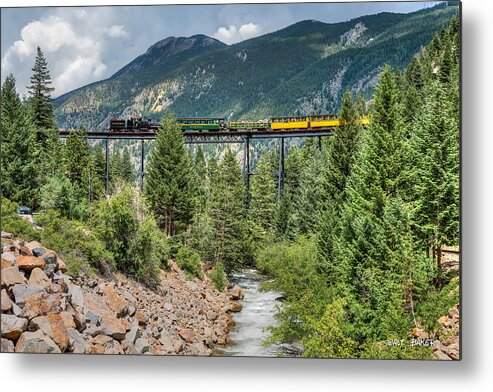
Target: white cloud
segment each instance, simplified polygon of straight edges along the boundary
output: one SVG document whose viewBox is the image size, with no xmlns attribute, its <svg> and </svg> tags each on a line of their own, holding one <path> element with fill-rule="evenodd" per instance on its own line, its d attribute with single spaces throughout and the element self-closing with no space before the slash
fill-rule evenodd
<svg viewBox="0 0 493 392">
<path fill-rule="evenodd" d="M 238 29 L 235 25 L 231 25 L 228 27 L 220 27 L 214 35 L 214 39 L 215 38 L 229 45 L 257 36 L 261 34 L 261 29 L 259 25 L 249 22 L 251 23 L 241 25 Z"/>
<path fill-rule="evenodd" d="M 125 38 L 129 36 L 129 34 L 125 31 L 124 26 L 120 25 L 114 25 L 109 28 L 105 28 L 104 30 L 109 37 L 112 38 Z"/>
<path fill-rule="evenodd" d="M 119 52 L 122 39 L 127 39 L 129 35 L 123 25 L 112 23 L 109 17 L 105 27 L 101 22 L 101 15 L 96 15 L 92 10 L 88 11 L 84 10 L 66 10 L 40 18 L 29 23 L 23 27 L 20 33 L 20 39 L 14 42 L 7 50 L 2 59 L 2 75 L 13 72 L 19 81 L 17 88 L 22 95 L 26 93 L 25 87 L 27 84 L 37 47 L 41 48 L 47 59 L 48 65 L 55 89 L 54 96 L 57 96 L 86 84 L 105 77 L 108 67 L 104 59 L 108 51 Z"/>
</svg>

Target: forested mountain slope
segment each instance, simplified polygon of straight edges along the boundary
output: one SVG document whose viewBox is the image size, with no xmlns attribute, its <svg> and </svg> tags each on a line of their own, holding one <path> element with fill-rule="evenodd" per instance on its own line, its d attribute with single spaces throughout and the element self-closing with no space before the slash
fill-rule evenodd
<svg viewBox="0 0 493 392">
<path fill-rule="evenodd" d="M 105 128 L 109 117 L 127 114 L 140 114 L 159 118 L 165 108 L 169 108 L 179 116 L 219 116 L 227 118 L 262 118 L 270 116 L 320 112 L 335 112 L 340 106 L 342 94 L 346 88 L 370 98 L 383 66 L 387 63 L 394 67 L 404 68 L 419 49 L 430 41 L 434 33 L 447 25 L 452 17 L 458 13 L 458 7 L 444 4 L 436 7 L 409 14 L 382 13 L 363 17 L 340 23 L 328 24 L 312 20 L 302 21 L 278 31 L 228 46 L 212 38 L 201 35 L 184 38 L 169 37 L 153 45 L 144 53 L 106 80 L 94 83 L 63 95 L 55 100 L 56 114 L 59 126 L 65 128 L 76 128 L 82 125 L 90 129 Z"/>
</svg>

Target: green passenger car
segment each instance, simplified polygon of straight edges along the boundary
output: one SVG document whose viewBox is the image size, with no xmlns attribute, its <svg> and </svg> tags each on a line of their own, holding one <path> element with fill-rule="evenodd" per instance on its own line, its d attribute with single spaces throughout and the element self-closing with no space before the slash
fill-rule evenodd
<svg viewBox="0 0 493 392">
<path fill-rule="evenodd" d="M 224 118 L 178 118 L 177 123 L 184 132 L 191 131 L 199 132 L 206 131 L 210 132 L 211 131 L 217 131 L 221 130 L 224 126 Z"/>
</svg>

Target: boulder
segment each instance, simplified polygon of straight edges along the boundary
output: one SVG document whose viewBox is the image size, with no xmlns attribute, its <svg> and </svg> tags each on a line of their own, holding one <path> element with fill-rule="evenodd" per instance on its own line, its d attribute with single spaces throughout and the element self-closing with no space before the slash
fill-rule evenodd
<svg viewBox="0 0 493 392">
<path fill-rule="evenodd" d="M 85 321 L 87 323 L 93 324 L 95 325 L 99 325 L 101 321 L 101 316 L 90 310 L 87 310 L 84 315 Z"/>
<path fill-rule="evenodd" d="M 150 349 L 150 345 L 147 339 L 141 337 L 136 340 L 134 346 L 138 354 L 143 354 L 149 351 Z"/>
<path fill-rule="evenodd" d="M 16 259 L 16 264 L 19 268 L 20 269 L 29 272 L 33 270 L 35 268 L 39 268 L 44 269 L 46 264 L 45 261 L 37 257 L 33 256 L 18 256 Z"/>
<path fill-rule="evenodd" d="M 1 339 L 1 350 L 0 350 L 2 353 L 7 352 L 14 352 L 14 343 L 10 340 L 2 338 Z"/>
<path fill-rule="evenodd" d="M 69 342 L 69 336 L 67 326 L 73 328 L 75 325 L 72 319 L 72 315 L 67 315 L 70 317 L 61 316 L 61 314 L 49 314 L 51 315 L 37 317 L 31 320 L 29 327 L 29 329 L 39 329 L 46 335 L 55 342 L 62 353 L 68 348 Z"/>
<path fill-rule="evenodd" d="M 59 353 L 61 352 L 58 346 L 47 336 L 40 330 L 35 331 L 37 332 L 24 332 L 19 338 L 16 344 L 15 349 L 16 352 L 41 353 Z"/>
<path fill-rule="evenodd" d="M 29 296 L 25 299 L 25 303 L 24 307 L 21 312 L 21 316 L 30 319 L 40 316 L 52 314 L 59 314 L 62 310 L 62 299 L 60 294 L 49 294 L 45 292 L 42 292 Z"/>
<path fill-rule="evenodd" d="M 7 289 L 2 289 L 1 292 L 0 299 L 1 305 L 1 309 L 2 313 L 4 313 L 10 311 L 12 308 L 13 303 L 6 290 Z"/>
<path fill-rule="evenodd" d="M 31 272 L 29 279 L 29 284 L 32 285 L 38 285 L 44 287 L 50 286 L 51 282 L 51 281 L 45 273 L 39 268 L 34 268 Z"/>
<path fill-rule="evenodd" d="M 12 294 L 14 295 L 15 303 L 20 306 L 24 306 L 27 297 L 41 292 L 45 289 L 42 286 L 26 284 L 16 284 L 12 289 Z"/>
<path fill-rule="evenodd" d="M 194 356 L 210 356 L 212 352 L 210 349 L 205 346 L 202 342 L 197 342 L 199 343 L 193 343 L 190 347 L 190 354 Z"/>
<path fill-rule="evenodd" d="M 126 334 L 125 338 L 128 342 L 133 344 L 135 343 L 137 339 L 141 337 L 141 332 L 138 326 L 137 325 L 133 325 L 129 332 Z"/>
<path fill-rule="evenodd" d="M 15 266 L 3 269 L 2 270 L 0 276 L 1 283 L 1 287 L 4 288 L 9 288 L 17 284 L 21 284 L 25 282 L 26 280 L 24 276 L 19 270 L 18 266 Z"/>
<path fill-rule="evenodd" d="M 89 336 L 94 337 L 105 333 L 102 328 L 103 327 L 93 325 L 89 325 L 86 329 L 82 331 L 83 334 Z"/>
<path fill-rule="evenodd" d="M 57 269 L 57 265 L 55 264 L 46 264 L 44 268 L 43 269 L 44 273 L 50 278 L 53 278 L 55 273 Z"/>
<path fill-rule="evenodd" d="M 232 299 L 235 300 L 242 300 L 244 297 L 244 293 L 240 286 L 236 285 L 235 285 L 231 291 Z"/>
<path fill-rule="evenodd" d="M 56 265 L 55 263 L 57 270 L 58 270 L 64 273 L 67 272 L 68 269 L 67 266 L 63 260 L 58 256 L 56 258 Z"/>
<path fill-rule="evenodd" d="M 68 293 L 70 296 L 70 302 L 74 307 L 82 309 L 84 306 L 84 298 L 82 290 L 80 286 L 71 283 L 69 284 L 68 285 Z"/>
<path fill-rule="evenodd" d="M 28 323 L 26 319 L 17 317 L 18 316 L 12 315 L 2 314 L 0 318 L 1 320 L 1 337 L 7 339 L 11 340 L 15 342 L 27 328 Z"/>
<path fill-rule="evenodd" d="M 68 351 L 69 351 L 76 354 L 85 354 L 90 352 L 89 346 L 86 341 L 83 337 L 83 335 L 79 333 L 76 329 L 72 328 L 67 329 L 69 337 L 69 342 Z"/>
<path fill-rule="evenodd" d="M 168 336 L 161 336 L 161 339 L 160 337 L 159 341 L 165 354 L 173 353 L 175 350 L 172 339 Z"/>
<path fill-rule="evenodd" d="M 122 317 L 126 315 L 128 310 L 128 305 L 124 298 L 119 295 L 111 286 L 107 285 L 103 287 L 103 295 L 104 293 L 106 303 L 111 310 L 118 316 L 116 317 Z"/>
<path fill-rule="evenodd" d="M 231 306 L 231 312 L 240 312 L 242 309 L 242 304 L 237 302 L 233 302 Z"/>
<path fill-rule="evenodd" d="M 39 257 L 47 263 L 45 264 L 57 264 L 57 255 L 53 250 L 45 249 L 45 252 L 41 255 L 37 257 Z"/>
<path fill-rule="evenodd" d="M 44 250 L 45 249 L 39 242 L 35 241 L 31 241 L 23 244 L 20 247 L 20 252 L 22 255 L 31 256 L 35 256 L 34 252 L 32 250 L 37 249 L 36 253 L 39 254 L 39 249 L 43 249 L 43 254 L 45 253 Z"/>
<path fill-rule="evenodd" d="M 1 231 L 1 238 L 8 239 L 13 239 L 13 237 L 14 237 L 12 233 L 7 232 L 3 231 Z"/>
<path fill-rule="evenodd" d="M 439 350 L 438 350 L 434 352 L 434 354 L 438 360 L 452 360 L 448 355 L 443 352 Z"/>
<path fill-rule="evenodd" d="M 124 339 L 127 329 L 127 323 L 122 319 L 118 319 L 111 309 L 108 306 L 103 297 L 92 293 L 87 293 L 84 297 L 84 308 L 86 312 L 86 320 L 87 318 L 88 310 L 100 318 L 100 325 L 106 335 L 112 336 L 115 339 L 120 340 Z"/>
<path fill-rule="evenodd" d="M 139 324 L 143 326 L 146 325 L 148 320 L 143 311 L 140 310 L 135 313 L 134 318 Z"/>
<path fill-rule="evenodd" d="M 1 268 L 2 270 L 6 268 L 8 268 L 14 266 L 16 261 L 16 257 L 14 253 L 9 251 L 7 252 L 3 252 L 1 256 Z"/>
<path fill-rule="evenodd" d="M 179 332 L 179 336 L 183 339 L 188 343 L 192 343 L 194 339 L 195 335 L 192 330 L 188 329 L 184 328 L 186 329 L 181 329 Z"/>
</svg>

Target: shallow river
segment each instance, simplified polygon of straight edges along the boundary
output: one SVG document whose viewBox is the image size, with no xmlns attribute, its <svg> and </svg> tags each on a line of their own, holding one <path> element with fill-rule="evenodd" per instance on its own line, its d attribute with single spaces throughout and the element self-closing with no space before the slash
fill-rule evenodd
<svg viewBox="0 0 493 392">
<path fill-rule="evenodd" d="M 239 302 L 243 305 L 242 311 L 233 315 L 235 325 L 230 332 L 230 336 L 232 343 L 225 347 L 218 350 L 217 355 L 236 356 L 262 356 L 266 357 L 287 356 L 294 356 L 298 352 L 298 348 L 291 345 L 272 345 L 265 346 L 264 341 L 269 337 L 268 326 L 278 324 L 274 317 L 277 307 L 283 304 L 277 299 L 281 298 L 281 294 L 274 291 L 270 291 L 264 292 L 260 291 L 261 284 L 268 279 L 258 271 L 253 269 L 245 269 L 229 277 L 229 280 L 234 284 L 238 284 L 243 290 L 245 295 L 243 300 Z"/>
</svg>

